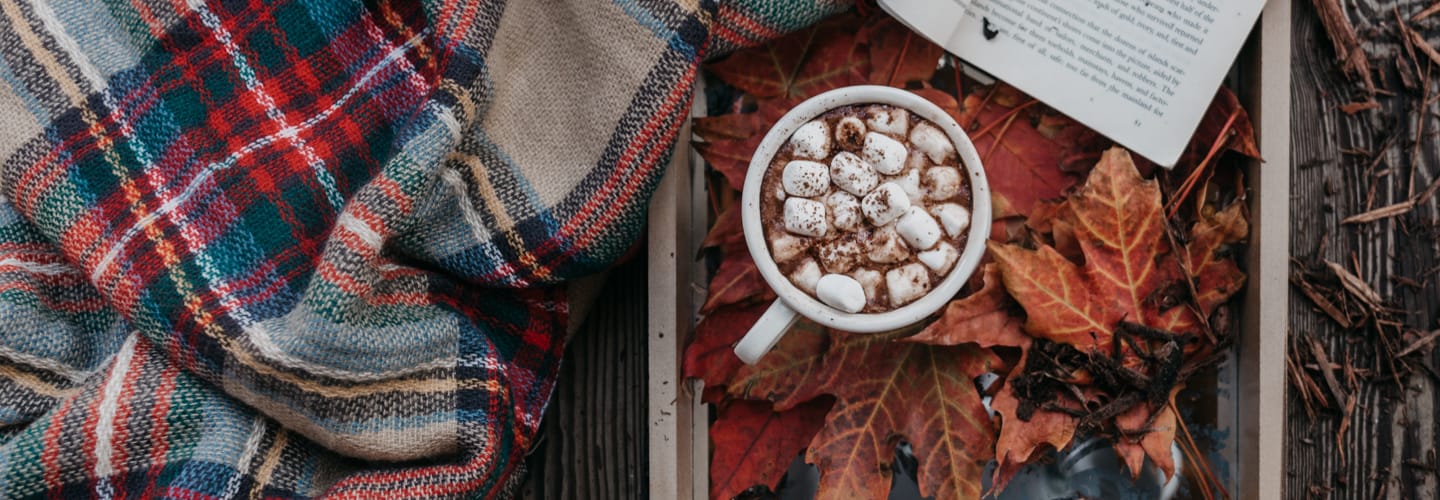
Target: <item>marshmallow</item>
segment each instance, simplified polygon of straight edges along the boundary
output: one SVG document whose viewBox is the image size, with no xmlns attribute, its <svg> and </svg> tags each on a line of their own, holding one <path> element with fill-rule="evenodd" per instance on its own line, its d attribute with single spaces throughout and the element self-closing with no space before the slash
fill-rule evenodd
<svg viewBox="0 0 1440 500">
<path fill-rule="evenodd" d="M 958 237 L 969 227 L 971 215 L 969 211 L 960 205 L 953 203 L 945 203 L 932 208 L 931 211 L 939 220 L 947 235 L 953 238 Z"/>
<path fill-rule="evenodd" d="M 878 176 L 870 166 L 858 156 L 849 152 L 840 152 L 831 160 L 830 169 L 830 178 L 833 183 L 842 189 L 857 196 L 864 196 L 876 187 L 879 182 Z"/>
<path fill-rule="evenodd" d="M 866 297 L 864 289 L 860 283 L 851 277 L 840 274 L 829 274 L 820 278 L 816 285 L 816 296 L 824 303 L 839 310 L 849 313 L 856 313 L 863 309 L 866 303 Z"/>
<path fill-rule="evenodd" d="M 870 129 L 882 132 L 903 136 L 908 128 L 908 112 L 902 109 L 883 106 L 872 106 L 869 110 L 869 115 L 866 122 Z"/>
<path fill-rule="evenodd" d="M 884 264 L 898 262 L 906 258 L 909 253 L 909 249 L 903 240 L 897 233 L 893 226 L 885 226 L 873 232 L 869 244 L 869 250 L 866 257 L 873 262 Z"/>
<path fill-rule="evenodd" d="M 881 273 L 872 269 L 864 268 L 858 268 L 849 275 L 856 280 L 863 288 L 867 301 L 871 300 L 875 300 L 879 286 L 883 278 Z"/>
<path fill-rule="evenodd" d="M 782 181 L 781 185 L 776 185 L 774 195 L 777 200 L 784 201 L 788 196 L 785 190 Z"/>
<path fill-rule="evenodd" d="M 892 307 L 898 307 L 911 302 L 927 293 L 930 288 L 930 278 L 929 273 L 925 267 L 918 263 L 910 263 L 887 272 L 885 276 L 887 288 L 889 292 L 889 300 Z"/>
<path fill-rule="evenodd" d="M 937 274 L 942 275 L 947 274 L 958 259 L 959 253 L 953 246 L 946 242 L 940 242 L 935 249 L 919 252 L 916 258 Z"/>
<path fill-rule="evenodd" d="M 842 191 L 836 191 L 828 196 L 825 201 L 830 211 L 832 225 L 838 229 L 845 231 L 854 231 L 860 227 L 862 215 L 859 202 L 852 194 Z"/>
<path fill-rule="evenodd" d="M 919 169 L 908 169 L 901 175 L 889 178 L 888 180 L 900 186 L 910 200 L 912 205 L 922 204 L 924 200 L 921 187 L 921 175 Z"/>
<path fill-rule="evenodd" d="M 829 156 L 831 147 L 828 126 L 824 121 L 816 120 L 805 124 L 798 128 L 791 137 L 789 142 L 792 147 L 792 155 L 797 158 L 812 159 L 822 159 Z"/>
<path fill-rule="evenodd" d="M 827 272 L 836 273 L 843 273 L 852 269 L 859 260 L 864 252 L 859 242 L 852 238 L 839 238 L 820 245 L 816 254 L 822 266 Z"/>
<path fill-rule="evenodd" d="M 924 177 L 924 183 L 928 188 L 926 198 L 933 200 L 946 200 L 958 195 L 962 185 L 959 168 L 947 166 L 937 166 L 925 170 Z"/>
<path fill-rule="evenodd" d="M 804 198 L 792 197 L 784 201 L 784 226 L 789 232 L 805 236 L 822 237 L 826 234 L 828 228 L 825 205 L 821 202 Z"/>
<path fill-rule="evenodd" d="M 862 150 L 862 156 L 876 171 L 886 175 L 894 175 L 900 173 L 906 166 L 907 150 L 904 144 L 888 136 L 873 131 L 865 135 L 864 144 Z"/>
<path fill-rule="evenodd" d="M 841 148 L 849 150 L 858 150 L 861 146 L 867 129 L 858 117 L 849 116 L 841 119 L 836 123 L 834 131 L 834 137 L 836 142 Z"/>
<path fill-rule="evenodd" d="M 796 196 L 811 197 L 823 194 L 829 190 L 830 178 L 828 169 L 824 164 L 805 160 L 795 160 L 787 163 L 782 174 L 782 184 L 786 193 Z"/>
<path fill-rule="evenodd" d="M 909 141 L 917 150 L 925 153 L 934 163 L 941 163 L 955 152 L 954 145 L 943 131 L 929 123 L 920 123 L 909 133 Z"/>
<path fill-rule="evenodd" d="M 934 246 L 939 240 L 941 236 L 941 229 L 935 219 L 919 206 L 912 206 L 895 225 L 895 230 L 910 246 L 919 250 L 927 250 Z"/>
<path fill-rule="evenodd" d="M 883 226 L 905 213 L 911 206 L 909 197 L 900 186 L 892 182 L 885 182 L 860 201 L 862 212 L 875 226 Z"/>
<path fill-rule="evenodd" d="M 808 294 L 814 295 L 816 292 L 816 286 L 818 281 L 822 275 L 819 265 L 812 259 L 806 259 L 791 273 L 790 279 L 795 286 Z"/>
<path fill-rule="evenodd" d="M 786 232 L 777 231 L 770 239 L 771 245 L 771 254 L 774 260 L 778 263 L 782 263 L 787 262 L 803 254 L 810 246 L 811 240 L 794 236 Z"/>
<path fill-rule="evenodd" d="M 908 156 L 905 169 L 917 169 L 922 170 L 931 165 L 931 163 L 924 154 L 914 154 Z"/>
</svg>

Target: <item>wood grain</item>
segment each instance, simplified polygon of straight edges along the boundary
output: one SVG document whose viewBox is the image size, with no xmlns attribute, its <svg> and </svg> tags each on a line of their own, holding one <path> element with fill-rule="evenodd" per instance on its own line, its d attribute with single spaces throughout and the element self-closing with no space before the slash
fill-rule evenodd
<svg viewBox="0 0 1440 500">
<path fill-rule="evenodd" d="M 1291 176 L 1291 254 L 1305 266 L 1321 266 L 1325 260 L 1341 265 L 1405 311 L 1404 323 L 1412 329 L 1427 332 L 1435 328 L 1440 309 L 1439 276 L 1424 276 L 1439 264 L 1435 224 L 1440 217 L 1436 199 L 1420 200 L 1406 213 L 1346 225 L 1344 219 L 1379 208 L 1404 203 L 1440 177 L 1440 144 L 1435 135 L 1440 112 L 1432 102 L 1422 110 L 1414 109 L 1422 95 L 1436 95 L 1440 67 L 1430 67 L 1429 90 L 1404 88 L 1395 60 L 1405 51 L 1395 25 L 1397 17 L 1407 20 L 1430 7 L 1434 0 L 1349 0 L 1337 3 L 1358 34 L 1362 51 L 1374 63 L 1377 109 L 1345 114 L 1342 105 L 1369 99 L 1363 85 L 1343 75 L 1313 2 L 1295 2 L 1293 12 Z M 1320 411 L 1312 421 L 1292 386 L 1287 416 L 1285 497 L 1353 499 L 1437 498 L 1437 476 L 1433 466 L 1440 399 L 1434 379 L 1422 371 L 1403 380 L 1404 392 L 1385 381 L 1361 382 L 1352 394 L 1357 402 L 1348 432 L 1337 440 L 1341 420 L 1336 410 Z M 1291 287 L 1290 333 L 1301 348 L 1308 349 L 1303 339 L 1316 339 L 1332 362 L 1373 366 L 1377 341 L 1343 329 L 1297 288 Z M 1440 18 L 1428 17 L 1412 24 L 1425 44 L 1440 47 Z M 1401 285 L 1393 276 L 1413 277 L 1420 287 Z M 1421 55 L 1419 77 L 1423 79 L 1431 62 Z M 1435 368 L 1437 353 L 1428 353 L 1424 362 Z"/>
<path fill-rule="evenodd" d="M 542 425 L 542 439 L 527 463 L 529 476 L 519 495 L 525 500 L 560 500 L 614 498 L 632 498 L 649 484 L 648 474 L 646 417 L 648 396 L 647 379 L 647 342 L 646 257 L 642 254 L 612 271 L 582 328 L 570 340 L 555 393 Z"/>
</svg>

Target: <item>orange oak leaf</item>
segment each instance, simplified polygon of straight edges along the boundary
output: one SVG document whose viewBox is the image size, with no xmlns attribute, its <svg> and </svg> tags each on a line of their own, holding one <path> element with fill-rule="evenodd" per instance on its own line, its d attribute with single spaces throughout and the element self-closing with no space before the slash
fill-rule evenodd
<svg viewBox="0 0 1440 500">
<path fill-rule="evenodd" d="M 1016 305 L 1003 288 L 998 268 L 993 263 L 984 265 L 982 273 L 983 287 L 979 290 L 949 303 L 937 320 L 915 335 L 902 339 L 902 341 L 939 345 L 957 345 L 967 343 L 975 343 L 982 347 L 1022 347 L 1029 344 L 1031 338 L 1021 330 L 1022 319 Z"/>
<path fill-rule="evenodd" d="M 811 27 L 785 36 L 755 48 L 738 51 L 717 62 L 706 65 L 707 69 L 724 81 L 754 96 L 763 98 L 780 97 L 794 99 L 802 99 L 833 88 L 863 83 L 870 72 L 870 63 L 863 46 L 857 43 L 856 34 L 863 20 L 854 14 L 832 17 Z"/>
<path fill-rule="evenodd" d="M 731 397 L 770 399 L 780 411 L 824 395 L 835 397 L 835 405 L 807 449 L 806 460 L 819 468 L 821 475 L 817 499 L 885 498 L 890 489 L 891 462 L 898 439 L 910 442 L 919 463 L 918 482 L 922 495 L 938 498 L 979 498 L 983 466 L 993 455 L 994 428 L 980 400 L 973 378 L 993 370 L 999 360 L 991 352 L 973 345 L 941 346 L 893 342 L 888 336 L 848 334 L 812 327 L 793 328 L 778 348 L 754 367 L 744 367 L 728 387 Z"/>
<path fill-rule="evenodd" d="M 791 461 L 802 452 L 820 428 L 832 404 L 828 397 L 811 401 L 783 411 L 775 411 L 767 401 L 734 400 L 722 405 L 709 433 L 714 450 L 710 458 L 710 497 L 717 500 L 733 498 L 754 485 L 774 486 L 785 472 Z"/>
</svg>

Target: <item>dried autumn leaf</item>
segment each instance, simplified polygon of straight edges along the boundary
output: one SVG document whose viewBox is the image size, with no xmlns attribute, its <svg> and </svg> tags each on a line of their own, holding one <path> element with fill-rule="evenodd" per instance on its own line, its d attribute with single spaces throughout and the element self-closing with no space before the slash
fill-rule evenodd
<svg viewBox="0 0 1440 500">
<path fill-rule="evenodd" d="M 1085 186 L 1069 198 L 1070 215 L 1074 220 L 1074 231 L 1086 261 L 1083 268 L 1046 245 L 1034 251 L 1017 246 L 992 244 L 990 248 L 1004 277 L 1006 288 L 1027 311 L 1026 331 L 1037 336 L 1091 350 L 1108 350 L 1116 326 L 1122 319 L 1152 326 L 1161 313 L 1155 294 L 1175 278 L 1160 257 L 1168 253 L 1158 184 L 1141 178 L 1127 152 L 1117 148 L 1107 152 L 1091 174 Z"/>
<path fill-rule="evenodd" d="M 735 113 L 711 117 L 698 117 L 693 120 L 692 133 L 705 141 L 694 142 L 693 146 L 712 168 L 723 174 L 735 190 L 742 189 L 751 157 L 770 127 L 784 112 L 777 107 L 784 105 L 788 109 L 786 103 L 768 103 L 758 110 L 750 113 Z"/>
<path fill-rule="evenodd" d="M 948 304 L 938 319 L 916 335 L 908 337 L 902 341 L 939 345 L 958 345 L 966 343 L 975 343 L 982 347 L 1022 347 L 1030 343 L 1030 337 L 1021 330 L 1022 319 L 1016 310 L 1017 306 L 1003 288 L 998 268 L 993 263 L 983 266 L 983 288 Z"/>
<path fill-rule="evenodd" d="M 1118 148 L 1106 152 L 1083 186 L 1068 198 L 1067 207 L 1051 221 L 1057 241 L 1061 232 L 1072 232 L 1083 258 L 1083 268 L 1048 245 L 1032 251 L 1015 245 L 990 245 L 1010 294 L 1023 306 L 1027 314 L 1026 331 L 1035 336 L 1065 343 L 1093 353 L 1109 354 L 1121 320 L 1179 333 L 1195 333 L 1202 325 L 1192 308 L 1163 306 L 1177 302 L 1167 295 L 1174 282 L 1182 279 L 1178 260 L 1170 254 L 1158 183 L 1142 179 L 1128 153 Z M 1234 207 L 1195 227 L 1186 266 L 1204 276 L 1196 279 L 1223 291 L 1204 302 L 1206 314 L 1239 288 L 1238 268 L 1216 252 L 1221 245 L 1239 240 L 1248 229 L 1238 208 Z M 1158 432 L 1127 436 L 1140 442 L 1117 441 L 1116 446 L 1135 474 L 1146 456 L 1168 471 L 1175 416 L 1167 409 L 1159 409 L 1151 423 L 1151 408 L 1142 403 L 1117 416 L 1115 424 L 1121 434 L 1146 428 L 1147 421 Z M 1026 460 L 1040 444 L 1055 445 L 1054 423 L 1036 419 L 1070 419 L 1052 411 L 1038 410 L 1028 420 L 1003 413 L 1002 432 L 996 451 L 1005 466 L 1008 460 Z M 997 475 L 997 484 L 1002 484 L 1009 476 Z M 1000 468 L 1013 474 L 1014 466 Z M 1133 365 L 1128 356 L 1123 365 Z"/>
<path fill-rule="evenodd" d="M 894 86 L 900 86 L 913 81 L 928 81 L 934 74 L 944 50 L 897 21 L 887 16 L 877 16 L 862 29 L 859 38 L 862 43 L 868 46 L 871 69 L 868 80 L 872 83 Z"/>
<path fill-rule="evenodd" d="M 1189 158 L 1190 164 L 1198 163 L 1208 151 L 1208 149 L 1224 131 L 1224 127 L 1227 122 L 1231 122 L 1230 131 L 1232 137 L 1226 148 L 1230 150 L 1251 158 L 1257 159 L 1261 158 L 1253 125 L 1246 110 L 1241 106 L 1236 95 L 1227 87 L 1222 86 L 1217 92 L 1196 130 L 1187 149 L 1182 158 Z"/>
<path fill-rule="evenodd" d="M 1173 475 L 1175 467 L 1171 450 L 1178 427 L 1177 417 L 1172 409 L 1174 398 L 1180 388 L 1178 386 L 1172 390 L 1168 400 L 1170 404 L 1152 408 L 1145 404 L 1137 404 L 1128 411 L 1116 418 L 1116 424 L 1121 433 L 1130 432 L 1143 433 L 1137 440 L 1122 436 L 1114 440 L 1114 448 L 1127 465 L 1132 475 L 1132 479 L 1137 478 L 1147 457 L 1169 477 Z"/>
<path fill-rule="evenodd" d="M 966 95 L 961 108 L 961 125 L 965 126 L 982 158 L 993 197 L 1004 198 L 1006 211 L 997 213 L 997 218 L 1029 214 L 1032 206 L 1039 201 L 1059 197 L 1080 179 L 1076 174 L 1061 168 L 1067 157 L 1078 153 L 1070 150 L 1076 145 L 1074 137 L 1087 129 L 1075 122 L 1051 123 L 1044 133 L 1037 129 L 1029 112 L 1038 106 L 1012 87 L 1000 84 Z"/>
<path fill-rule="evenodd" d="M 721 387 L 733 378 L 744 364 L 733 354 L 733 346 L 754 325 L 769 306 L 770 302 L 758 302 L 752 304 L 723 307 L 705 316 L 696 326 L 692 340 L 686 348 L 682 365 L 684 377 L 702 379 L 706 385 L 706 402 L 714 403 L 719 401 L 710 398 L 721 394 L 712 394 L 712 389 Z"/>
<path fill-rule="evenodd" d="M 939 107 L 953 118 L 959 119 L 959 104 L 953 95 L 937 89 L 931 88 L 924 88 L 912 90 L 913 93 L 928 100 Z"/>
<path fill-rule="evenodd" d="M 1030 415 L 1028 420 L 1021 420 L 1019 408 L 1021 403 L 1015 394 L 1015 388 L 1012 382 L 1025 368 L 1030 351 L 1026 350 L 1007 378 L 1005 384 L 991 400 L 991 408 L 1001 416 L 999 436 L 996 441 L 995 452 L 997 463 L 993 476 L 992 491 L 1003 491 L 1008 483 L 1021 468 L 1038 457 L 1037 453 L 1050 449 L 1064 449 L 1073 440 L 1078 422 L 1078 418 L 1062 412 L 1037 411 Z"/>
<path fill-rule="evenodd" d="M 748 251 L 744 243 L 744 236 L 741 222 L 740 211 L 738 205 L 734 205 L 718 217 L 700 247 L 704 248 L 718 247 L 727 252 L 741 252 Z"/>
<path fill-rule="evenodd" d="M 1196 299 L 1197 305 L 1202 314 L 1207 316 L 1241 289 L 1246 281 L 1246 276 L 1233 259 L 1225 258 L 1220 251 L 1224 246 L 1244 240 L 1249 235 L 1249 225 L 1245 216 L 1243 203 L 1234 203 L 1225 209 L 1199 221 L 1193 226 L 1186 249 L 1188 270 L 1195 276 L 1195 288 L 1199 295 Z"/>
<path fill-rule="evenodd" d="M 778 97 L 802 99 L 833 88 L 864 83 L 870 71 L 870 65 L 862 46 L 857 43 L 855 33 L 860 29 L 861 19 L 853 15 L 842 15 L 830 18 L 809 28 L 785 36 L 761 46 L 736 52 L 722 60 L 706 65 L 707 69 L 726 82 L 754 96 L 764 98 Z"/>
<path fill-rule="evenodd" d="M 722 406 L 709 432 L 714 451 L 710 458 L 710 495 L 712 499 L 732 499 L 747 489 L 756 485 L 772 486 L 776 484 L 792 460 L 807 446 L 822 424 L 832 402 L 827 399 L 817 399 L 784 411 L 774 411 L 770 402 L 743 400 L 734 400 Z"/>
<path fill-rule="evenodd" d="M 731 251 L 726 254 L 724 259 L 709 283 L 709 295 L 699 311 L 706 315 L 721 306 L 756 300 L 769 300 L 775 298 L 775 294 L 764 281 L 748 251 Z"/>
<path fill-rule="evenodd" d="M 728 386 L 731 396 L 772 400 L 780 411 L 825 395 L 835 396 L 836 404 L 808 448 L 806 459 L 821 471 L 818 499 L 855 498 L 884 498 L 891 488 L 890 465 L 898 439 L 908 440 L 919 463 L 918 481 L 921 495 L 939 498 L 979 498 L 983 466 L 993 454 L 994 430 L 973 381 L 976 376 L 991 371 L 999 359 L 973 344 L 954 347 L 892 342 L 888 336 L 847 334 L 811 327 L 793 329 L 759 365 L 744 368 Z"/>
</svg>

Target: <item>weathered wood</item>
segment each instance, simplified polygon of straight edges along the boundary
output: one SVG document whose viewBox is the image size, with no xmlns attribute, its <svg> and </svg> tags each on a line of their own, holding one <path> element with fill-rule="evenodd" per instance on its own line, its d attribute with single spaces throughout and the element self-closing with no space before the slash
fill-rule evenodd
<svg viewBox="0 0 1440 500">
<path fill-rule="evenodd" d="M 562 500 L 604 498 L 635 498 L 648 486 L 647 433 L 645 426 L 648 396 L 647 377 L 647 290 L 646 260 L 643 254 L 614 269 L 580 330 L 570 339 L 556 391 L 542 425 L 542 439 L 527 463 L 529 476 L 519 496 L 527 500 Z"/>
<path fill-rule="evenodd" d="M 1432 100 L 1419 111 L 1414 106 L 1426 96 L 1440 95 L 1440 67 L 1434 67 L 1423 46 L 1411 60 L 1395 23 L 1402 18 L 1421 36 L 1411 42 L 1440 48 L 1440 16 L 1410 20 L 1436 3 L 1432 0 L 1349 0 L 1337 3 L 1359 35 L 1362 50 L 1374 64 L 1377 109 L 1347 114 L 1341 106 L 1370 99 L 1363 86 L 1343 74 L 1313 2 L 1294 3 L 1293 42 L 1291 252 L 1301 264 L 1322 267 L 1326 261 L 1338 264 L 1405 312 L 1404 323 L 1411 329 L 1429 333 L 1440 315 L 1440 278 L 1430 271 L 1440 265 L 1435 225 L 1440 219 L 1440 201 L 1420 198 L 1405 212 L 1343 225 L 1343 219 L 1409 201 L 1440 176 L 1440 143 L 1435 136 L 1439 111 Z M 1437 498 L 1437 477 L 1433 466 L 1440 399 L 1434 379 L 1422 370 L 1400 381 L 1406 385 L 1403 395 L 1385 375 L 1345 388 L 1356 401 L 1348 432 L 1337 442 L 1341 419 L 1337 409 L 1318 410 L 1312 421 L 1292 386 L 1287 424 L 1285 498 Z M 1378 339 L 1343 329 L 1296 286 L 1291 292 L 1290 331 L 1320 341 L 1328 358 L 1336 364 L 1354 363 L 1357 368 L 1377 368 Z M 1419 63 L 1413 76 L 1427 88 L 1406 89 L 1400 66 Z M 1440 357 L 1426 348 L 1425 363 L 1434 368 Z M 1419 286 L 1403 286 L 1394 276 L 1410 279 Z M 1369 152 L 1380 156 L 1347 155 L 1341 151 Z"/>
</svg>

